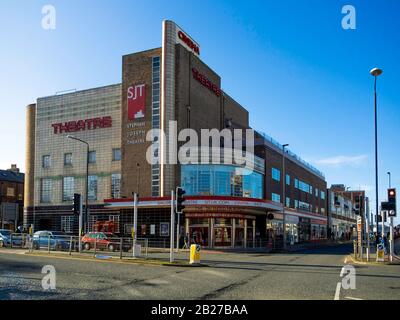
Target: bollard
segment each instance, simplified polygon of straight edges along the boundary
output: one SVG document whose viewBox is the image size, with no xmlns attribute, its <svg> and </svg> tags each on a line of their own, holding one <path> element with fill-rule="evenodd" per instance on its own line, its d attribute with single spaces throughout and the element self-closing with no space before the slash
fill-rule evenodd
<svg viewBox="0 0 400 320">
<path fill-rule="evenodd" d="M 73 237 L 71 235 L 70 242 L 69 251 L 69 255 L 73 254 L 72 253 L 72 243 L 73 239 L 72 241 Z"/>
<path fill-rule="evenodd" d="M 11 232 L 10 239 L 10 247 L 13 248 L 13 237 L 12 239 L 13 235 Z"/>
<path fill-rule="evenodd" d="M 97 238 L 95 238 L 94 249 L 94 258 L 96 256 L 97 250 Z"/>
<path fill-rule="evenodd" d="M 121 237 L 120 242 L 120 258 L 122 261 L 122 256 L 123 244 L 123 240 Z"/>
<path fill-rule="evenodd" d="M 50 253 L 50 235 L 48 235 L 48 253 Z"/>
</svg>

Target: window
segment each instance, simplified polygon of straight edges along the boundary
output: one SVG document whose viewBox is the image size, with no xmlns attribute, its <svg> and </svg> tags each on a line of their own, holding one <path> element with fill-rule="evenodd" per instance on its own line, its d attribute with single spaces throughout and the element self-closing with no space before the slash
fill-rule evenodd
<svg viewBox="0 0 400 320">
<path fill-rule="evenodd" d="M 272 193 L 272 201 L 280 203 L 281 199 L 280 200 L 281 196 L 278 194 Z"/>
<path fill-rule="evenodd" d="M 64 165 L 67 166 L 72 166 L 72 153 L 68 153 L 64 154 Z"/>
<path fill-rule="evenodd" d="M 298 200 L 295 200 L 294 203 L 295 203 L 295 207 L 296 209 L 299 208 L 299 204 Z"/>
<path fill-rule="evenodd" d="M 315 188 L 315 196 L 318 197 L 319 192 L 318 188 Z"/>
<path fill-rule="evenodd" d="M 280 181 L 280 170 L 276 169 L 277 168 L 272 168 L 272 179 L 278 181 Z"/>
<path fill-rule="evenodd" d="M 52 194 L 52 180 L 50 179 L 41 179 L 41 188 L 40 199 L 41 203 L 49 203 L 51 202 Z"/>
<path fill-rule="evenodd" d="M 63 196 L 62 200 L 65 201 L 71 201 L 73 200 L 74 192 L 74 177 L 64 177 L 63 180 Z"/>
<path fill-rule="evenodd" d="M 295 188 L 299 188 L 299 181 L 296 177 L 295 180 L 295 184 L 294 182 Z"/>
<path fill-rule="evenodd" d="M 90 232 L 94 232 L 94 227 L 96 223 L 99 219 L 100 218 L 96 215 L 90 215 L 89 224 L 89 230 Z M 93 236 L 95 236 L 94 234 Z"/>
<path fill-rule="evenodd" d="M 121 161 L 121 149 L 117 148 L 118 149 L 113 149 L 113 161 Z"/>
<path fill-rule="evenodd" d="M 290 198 L 288 197 L 286 197 L 286 207 L 290 207 Z"/>
<path fill-rule="evenodd" d="M 325 200 L 325 192 L 321 191 L 321 199 L 324 200 Z"/>
<path fill-rule="evenodd" d="M 93 163 L 92 164 L 96 163 L 96 151 L 90 151 L 88 156 L 89 158 L 89 163 Z"/>
<path fill-rule="evenodd" d="M 44 155 L 42 158 L 42 167 L 45 168 L 50 168 L 51 166 L 51 159 L 50 155 Z"/>
<path fill-rule="evenodd" d="M 121 174 L 112 174 L 111 177 L 111 197 L 114 199 L 122 198 L 121 197 L 120 191 L 121 187 Z"/>
<path fill-rule="evenodd" d="M 250 174 L 246 175 L 237 174 L 235 166 L 223 165 L 181 165 L 181 186 L 184 188 L 188 195 L 193 195 L 234 196 L 262 199 L 264 187 L 263 182 L 263 175 L 255 171 Z"/>
<path fill-rule="evenodd" d="M 7 187 L 7 197 L 15 197 L 15 189 L 13 188 Z"/>
<path fill-rule="evenodd" d="M 310 211 L 310 204 L 309 204 L 305 202 L 299 201 L 299 209 L 306 211 Z"/>
<path fill-rule="evenodd" d="M 309 191 L 309 192 L 312 196 L 313 192 L 313 188 L 314 187 L 310 186 Z"/>
<path fill-rule="evenodd" d="M 307 193 L 310 193 L 310 190 L 312 193 L 312 187 L 308 184 L 300 180 L 298 182 L 298 188 L 303 191 Z"/>
<path fill-rule="evenodd" d="M 152 106 L 152 129 L 160 129 L 160 57 L 155 55 L 152 59 Z M 152 196 L 156 197 L 160 195 L 160 172 L 158 164 L 152 164 Z M 159 148 L 158 139 L 156 144 L 156 137 L 154 134 L 153 138 L 155 142 L 153 146 L 154 150 L 153 154 L 158 158 L 158 146 Z"/>
<path fill-rule="evenodd" d="M 286 174 L 286 185 L 289 185 L 290 187 L 291 180 L 290 175 Z"/>
<path fill-rule="evenodd" d="M 163 237 L 169 236 L 169 223 L 160 223 L 160 236 L 165 236 Z"/>
<path fill-rule="evenodd" d="M 88 177 L 88 198 L 90 201 L 94 201 L 97 200 L 98 186 L 98 177 L 94 175 L 92 175 Z"/>
<path fill-rule="evenodd" d="M 120 233 L 120 216 L 118 215 L 110 215 L 109 217 L 109 221 L 113 221 L 114 223 L 115 233 Z"/>
<path fill-rule="evenodd" d="M 66 233 L 73 233 L 74 217 L 72 216 L 62 216 L 61 219 L 61 231 L 63 231 Z"/>
</svg>

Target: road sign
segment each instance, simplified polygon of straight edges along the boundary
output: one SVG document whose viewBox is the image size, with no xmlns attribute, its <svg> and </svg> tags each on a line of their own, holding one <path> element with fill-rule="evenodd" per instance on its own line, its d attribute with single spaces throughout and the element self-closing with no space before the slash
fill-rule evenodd
<svg viewBox="0 0 400 320">
<path fill-rule="evenodd" d="M 397 212 L 394 210 L 390 210 L 389 213 L 389 217 L 397 217 Z"/>
</svg>

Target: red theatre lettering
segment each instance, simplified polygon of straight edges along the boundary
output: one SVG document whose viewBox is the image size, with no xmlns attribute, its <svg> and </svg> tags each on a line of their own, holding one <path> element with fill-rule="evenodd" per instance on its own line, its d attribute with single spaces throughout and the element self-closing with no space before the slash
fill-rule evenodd
<svg viewBox="0 0 400 320">
<path fill-rule="evenodd" d="M 179 39 L 183 41 L 187 46 L 197 54 L 200 55 L 200 50 L 199 46 L 192 41 L 188 36 L 181 31 L 179 31 L 178 34 Z"/>
<path fill-rule="evenodd" d="M 192 70 L 193 76 L 193 78 L 200 82 L 200 83 L 211 91 L 218 97 L 220 97 L 222 92 L 220 88 L 216 85 L 214 84 L 197 70 L 193 68 Z"/>
<path fill-rule="evenodd" d="M 138 119 L 143 118 L 145 117 L 146 95 L 146 88 L 145 84 L 139 84 L 141 85 L 137 85 L 131 86 L 129 87 L 127 92 L 128 110 L 128 119 L 130 120 L 134 120 Z"/>
<path fill-rule="evenodd" d="M 52 124 L 53 129 L 55 134 L 68 133 L 88 130 L 92 130 L 100 128 L 107 128 L 112 127 L 112 116 L 104 116 L 106 117 L 74 121 L 71 121 L 63 123 Z"/>
</svg>

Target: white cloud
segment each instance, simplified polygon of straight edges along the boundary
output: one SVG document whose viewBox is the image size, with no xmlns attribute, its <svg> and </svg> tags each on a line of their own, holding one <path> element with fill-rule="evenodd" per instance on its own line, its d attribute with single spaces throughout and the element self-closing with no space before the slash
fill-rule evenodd
<svg viewBox="0 0 400 320">
<path fill-rule="evenodd" d="M 341 156 L 338 156 L 327 158 L 317 160 L 313 161 L 316 162 L 314 163 L 321 166 L 336 167 L 348 166 L 357 167 L 361 166 L 366 163 L 368 157 L 367 155 L 349 156 L 345 156 L 339 155 Z"/>
</svg>

